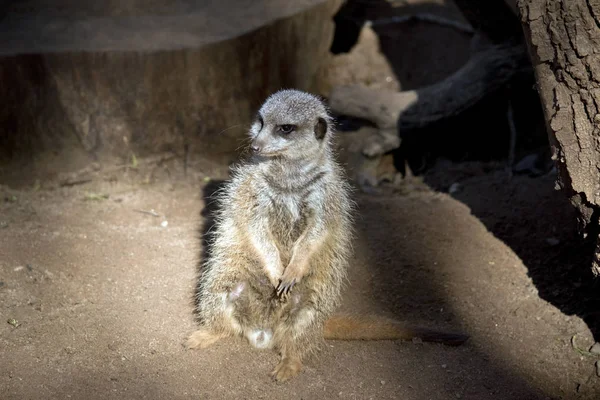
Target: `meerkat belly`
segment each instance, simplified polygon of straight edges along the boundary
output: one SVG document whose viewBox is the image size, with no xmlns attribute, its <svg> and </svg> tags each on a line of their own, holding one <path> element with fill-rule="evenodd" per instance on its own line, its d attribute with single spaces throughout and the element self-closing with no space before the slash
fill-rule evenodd
<svg viewBox="0 0 600 400">
<path fill-rule="evenodd" d="M 240 284 L 230 293 L 231 303 L 231 321 L 235 326 L 236 330 L 242 334 L 254 348 L 261 349 L 267 349 L 272 348 L 275 343 L 273 337 L 284 309 L 290 308 L 278 298 L 274 294 L 273 290 L 265 291 L 262 283 L 253 280 L 249 280 Z"/>
<path fill-rule="evenodd" d="M 292 317 L 302 311 L 310 301 L 310 297 L 305 288 L 298 288 L 292 295 L 286 298 L 281 298 L 276 295 L 272 287 L 267 288 L 261 280 L 250 279 L 239 283 L 232 288 L 227 297 L 228 303 L 226 308 L 232 328 L 246 338 L 253 348 L 264 349 L 272 348 L 278 340 L 274 333 L 281 331 L 282 327 L 286 326 Z"/>
<path fill-rule="evenodd" d="M 295 196 L 283 196 L 273 202 L 269 216 L 269 225 L 273 236 L 279 248 L 282 261 L 284 264 L 288 262 L 291 256 L 291 252 L 295 243 L 301 235 L 305 229 L 307 224 L 307 217 L 306 208 L 302 203 L 300 199 Z"/>
</svg>

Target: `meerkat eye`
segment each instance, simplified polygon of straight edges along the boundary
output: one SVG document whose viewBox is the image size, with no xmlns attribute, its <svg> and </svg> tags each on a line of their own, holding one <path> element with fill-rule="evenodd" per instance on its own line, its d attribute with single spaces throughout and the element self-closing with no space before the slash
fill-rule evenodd
<svg viewBox="0 0 600 400">
<path fill-rule="evenodd" d="M 284 124 L 279 127 L 279 129 L 282 133 L 287 134 L 288 134 L 295 130 L 295 126 L 294 125 Z"/>
</svg>

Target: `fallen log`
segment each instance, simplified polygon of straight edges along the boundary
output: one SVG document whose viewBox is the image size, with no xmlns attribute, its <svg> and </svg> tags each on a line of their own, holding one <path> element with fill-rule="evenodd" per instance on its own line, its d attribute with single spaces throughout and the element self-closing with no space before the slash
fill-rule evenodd
<svg viewBox="0 0 600 400">
<path fill-rule="evenodd" d="M 463 112 L 490 94 L 507 84 L 517 73 L 530 68 L 526 47 L 519 43 L 506 43 L 486 47 L 474 53 L 465 65 L 442 81 L 416 90 L 397 92 L 370 89 L 360 85 L 339 86 L 333 89 L 329 98 L 329 105 L 335 113 L 369 120 L 377 126 L 379 132 L 366 142 L 363 153 L 366 157 L 377 157 L 398 148 L 401 142 L 399 132 L 405 130 L 419 128 Z"/>
</svg>

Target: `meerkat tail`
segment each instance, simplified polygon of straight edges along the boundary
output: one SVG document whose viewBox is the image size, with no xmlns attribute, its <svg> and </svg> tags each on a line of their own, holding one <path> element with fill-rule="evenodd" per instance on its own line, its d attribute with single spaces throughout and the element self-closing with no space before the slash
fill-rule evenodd
<svg viewBox="0 0 600 400">
<path fill-rule="evenodd" d="M 451 346 L 459 346 L 468 340 L 469 336 L 464 334 L 443 332 L 425 328 L 405 326 L 399 322 L 384 317 L 370 316 L 334 316 L 325 321 L 324 332 L 324 338 L 330 340 L 410 340 L 414 338 L 418 338 L 425 342 L 431 342 L 440 343 Z"/>
</svg>

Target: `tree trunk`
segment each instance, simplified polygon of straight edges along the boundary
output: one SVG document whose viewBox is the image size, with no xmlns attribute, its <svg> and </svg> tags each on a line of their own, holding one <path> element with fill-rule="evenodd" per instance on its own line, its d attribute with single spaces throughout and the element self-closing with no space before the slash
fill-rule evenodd
<svg viewBox="0 0 600 400">
<path fill-rule="evenodd" d="M 600 204 L 600 0 L 519 0 L 518 5 L 538 84 L 538 89 L 545 115 L 553 156 L 559 172 L 558 186 L 563 189 L 579 212 L 583 235 L 598 235 L 598 228 Z M 600 237 L 596 236 L 597 246 L 593 267 L 594 274 L 600 275 Z"/>
</svg>

